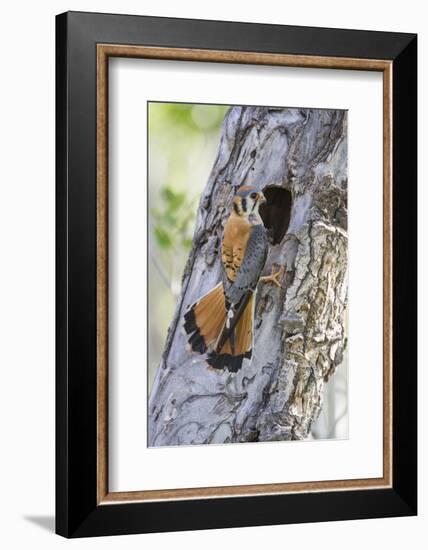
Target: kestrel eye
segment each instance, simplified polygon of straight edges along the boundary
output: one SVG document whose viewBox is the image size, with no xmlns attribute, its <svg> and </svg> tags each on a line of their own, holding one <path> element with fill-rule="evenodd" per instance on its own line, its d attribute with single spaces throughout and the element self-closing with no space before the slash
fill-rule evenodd
<svg viewBox="0 0 428 550">
<path fill-rule="evenodd" d="M 251 193 L 250 197 L 253 199 L 256 199 L 257 198 L 257 194 L 258 193 L 255 192 Z"/>
</svg>

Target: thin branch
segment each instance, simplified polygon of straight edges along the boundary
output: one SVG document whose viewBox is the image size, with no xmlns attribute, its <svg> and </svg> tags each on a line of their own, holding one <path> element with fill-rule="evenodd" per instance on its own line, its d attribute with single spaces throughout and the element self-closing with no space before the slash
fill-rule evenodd
<svg viewBox="0 0 428 550">
<path fill-rule="evenodd" d="M 171 282 L 168 278 L 159 264 L 153 255 L 154 254 L 150 254 L 150 258 L 156 270 L 164 283 L 168 288 L 171 292 Z"/>
</svg>

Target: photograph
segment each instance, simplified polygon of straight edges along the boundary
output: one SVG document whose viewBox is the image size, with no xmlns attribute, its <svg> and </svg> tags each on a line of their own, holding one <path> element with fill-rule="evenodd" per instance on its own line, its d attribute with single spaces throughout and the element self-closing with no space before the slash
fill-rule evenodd
<svg viewBox="0 0 428 550">
<path fill-rule="evenodd" d="M 147 326 L 148 354 L 148 447 L 258 442 L 348 439 L 348 110 L 281 106 L 210 104 L 148 101 L 147 108 L 148 321 Z"/>
<path fill-rule="evenodd" d="M 428 201 L 425 178 L 417 178 L 427 157 L 418 138 L 428 126 L 428 109 L 420 109 L 428 57 L 428 21 L 420 1 L 348 3 L 339 0 L 295 2 L 199 1 L 10 2 L 3 4 L 1 38 L 4 42 L 1 127 L 3 131 L 2 190 L 1 347 L 2 467 L 0 548 L 62 550 L 76 539 L 74 549 L 167 550 L 278 550 L 278 546 L 316 550 L 405 549 L 426 547 L 428 527 L 428 475 L 422 475 L 428 420 L 424 399 L 427 293 L 423 291 Z"/>
</svg>

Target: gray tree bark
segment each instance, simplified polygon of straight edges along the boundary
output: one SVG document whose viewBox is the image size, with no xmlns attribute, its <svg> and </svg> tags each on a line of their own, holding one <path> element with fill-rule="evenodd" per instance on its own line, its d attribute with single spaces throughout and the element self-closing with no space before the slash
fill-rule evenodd
<svg viewBox="0 0 428 550">
<path fill-rule="evenodd" d="M 181 295 L 169 329 L 164 351 L 149 399 L 149 446 L 306 439 L 321 410 L 324 386 L 342 360 L 346 345 L 345 322 L 347 298 L 347 118 L 346 111 L 248 107 L 232 107 L 225 117 L 218 154 L 200 202 L 192 248 L 183 277 Z M 259 284 L 256 301 L 253 358 L 236 374 L 208 369 L 202 357 L 188 352 L 181 327 L 183 315 L 189 305 L 214 286 L 221 278 L 220 248 L 222 233 L 236 189 L 244 183 L 253 184 L 264 190 L 268 197 L 268 207 L 262 214 L 272 239 L 264 274 L 269 274 L 272 266 L 284 265 L 286 270 L 281 289 L 271 284 Z"/>
</svg>

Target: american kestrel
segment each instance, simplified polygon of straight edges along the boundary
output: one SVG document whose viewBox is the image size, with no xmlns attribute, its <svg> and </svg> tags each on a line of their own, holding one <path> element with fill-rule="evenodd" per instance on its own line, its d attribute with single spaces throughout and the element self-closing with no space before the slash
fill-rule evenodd
<svg viewBox="0 0 428 550">
<path fill-rule="evenodd" d="M 282 266 L 275 274 L 272 268 L 272 276 L 260 277 L 265 264 L 268 248 L 267 232 L 259 213 L 259 206 L 267 201 L 262 192 L 251 185 L 244 185 L 239 188 L 233 200 L 232 209 L 224 229 L 221 252 L 223 270 L 221 282 L 192 305 L 184 315 L 184 328 L 192 351 L 207 355 L 206 360 L 211 367 L 222 370 L 226 369 L 236 373 L 241 367 L 245 358 L 250 359 L 252 355 L 253 337 L 254 298 L 257 285 L 259 281 L 271 282 L 281 287 L 278 279 L 285 270 Z"/>
</svg>

